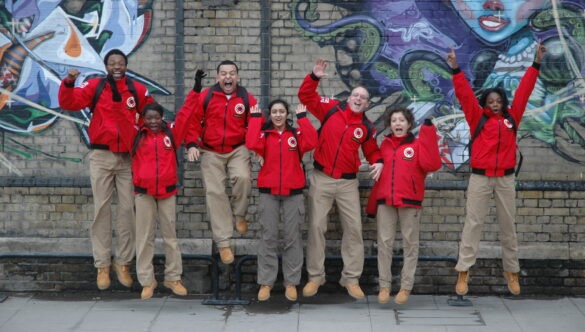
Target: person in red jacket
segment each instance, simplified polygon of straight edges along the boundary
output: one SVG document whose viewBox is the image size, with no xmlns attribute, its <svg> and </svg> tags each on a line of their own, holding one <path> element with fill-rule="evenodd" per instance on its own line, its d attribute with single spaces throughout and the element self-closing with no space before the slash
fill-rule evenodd
<svg viewBox="0 0 585 332">
<path fill-rule="evenodd" d="M 301 165 L 303 154 L 315 148 L 317 140 L 317 132 L 306 115 L 306 108 L 300 104 L 296 109 L 299 128 L 295 128 L 288 124 L 289 106 L 284 100 L 276 99 L 269 104 L 270 121 L 263 126 L 262 112 L 258 106 L 251 108 L 251 118 L 246 138 L 246 146 L 263 158 L 263 163 L 258 175 L 257 183 L 259 190 L 258 219 L 261 225 L 260 241 L 258 247 L 258 262 L 257 281 L 260 286 L 258 297 L 259 302 L 268 300 L 278 272 L 278 225 L 281 218 L 284 224 L 283 235 L 284 239 L 282 259 L 285 293 L 285 297 L 292 302 L 297 300 L 297 286 L 300 282 L 303 259 L 303 249 L 300 229 L 304 221 L 305 212 L 303 190 L 306 184 L 304 169 Z M 281 207 L 284 212 L 280 214 Z"/>
<path fill-rule="evenodd" d="M 174 122 L 171 126 L 163 121 L 163 107 L 155 102 L 145 106 L 143 114 L 144 124 L 138 128 L 118 111 L 117 115 L 120 127 L 125 129 L 122 136 L 122 142 L 131 151 L 136 210 L 136 268 L 138 280 L 143 287 L 140 298 L 144 300 L 151 298 L 157 285 L 152 262 L 154 254 L 155 242 L 156 220 L 158 214 L 160 228 L 164 243 L 165 257 L 164 286 L 172 290 L 174 294 L 182 296 L 187 295 L 187 290 L 181 283 L 182 263 L 181 253 L 176 235 L 176 229 L 177 155 L 178 143 L 184 139 L 187 125 L 195 107 L 183 107 L 177 114 Z M 196 105 L 187 100 L 187 105 Z"/>
<path fill-rule="evenodd" d="M 324 73 L 328 64 L 322 59 L 317 59 L 310 74 L 306 76 L 299 89 L 298 96 L 300 101 L 321 123 L 318 141 L 314 154 L 314 169 L 309 178 L 309 226 L 306 263 L 309 280 L 303 289 L 303 296 L 312 296 L 316 294 L 320 286 L 325 283 L 325 234 L 327 230 L 328 213 L 335 201 L 343 232 L 341 251 L 344 264 L 340 284 L 347 289 L 349 295 L 362 300 L 365 296 L 359 285 L 359 279 L 363 270 L 364 252 L 361 222 L 362 223 L 357 174 L 361 163 L 359 152 L 360 146 L 371 167 L 371 176 L 377 181 L 383 167 L 382 159 L 375 138 L 375 129 L 364 113 L 370 104 L 368 91 L 362 85 L 354 88 L 345 103 L 321 96 L 316 91 L 319 81 L 328 74 Z"/>
<path fill-rule="evenodd" d="M 95 78 L 82 83 L 79 87 L 75 87 L 75 82 L 80 73 L 77 69 L 70 69 L 60 85 L 58 99 L 61 108 L 68 111 L 78 111 L 93 106 L 91 121 L 89 127 L 89 135 L 91 151 L 89 155 L 90 177 L 94 202 L 94 219 L 90 228 L 90 236 L 93 250 L 94 264 L 97 269 L 97 286 L 101 291 L 110 287 L 110 270 L 112 251 L 112 229 L 111 202 L 115 188 L 118 198 L 118 204 L 116 228 L 117 238 L 116 257 L 113 266 L 119 280 L 125 287 L 131 287 L 133 282 L 129 272 L 129 266 L 135 255 L 135 244 L 134 239 L 135 225 L 134 202 L 132 187 L 131 160 L 128 148 L 120 143 L 121 132 L 117 124 L 115 113 L 121 110 L 115 107 L 112 99 L 114 87 L 119 93 L 123 104 L 123 116 L 135 122 L 145 105 L 154 101 L 145 86 L 126 77 L 127 63 L 127 56 L 119 50 L 114 49 L 105 54 L 104 63 L 108 76 L 106 80 Z M 100 84 L 103 88 L 94 106 L 94 99 Z"/>
<path fill-rule="evenodd" d="M 415 138 L 412 132 L 413 126 L 415 120 L 411 110 L 404 107 L 392 107 L 385 111 L 385 126 L 390 129 L 390 134 L 381 143 L 380 149 L 384 162 L 384 168 L 379 180 L 375 184 L 369 199 L 368 207 L 374 207 L 374 211 L 366 211 L 370 214 L 375 214 L 377 208 L 377 233 L 378 253 L 379 289 L 378 302 L 384 304 L 390 300 L 390 294 L 392 277 L 391 273 L 392 255 L 397 223 L 400 222 L 404 255 L 400 290 L 395 299 L 396 304 L 406 304 L 413 286 L 418 257 L 421 210 L 425 189 L 425 180 L 428 173 L 438 170 L 441 166 L 441 158 L 438 147 L 438 139 L 435 128 L 430 119 L 426 119 L 420 128 L 419 137 Z"/>
<path fill-rule="evenodd" d="M 218 65 L 216 79 L 217 84 L 201 93 L 201 84 L 196 84 L 191 94 L 200 96 L 195 100 L 199 105 L 196 110 L 192 120 L 185 140 L 188 151 L 188 161 L 198 160 L 201 156 L 201 169 L 206 195 L 207 212 L 209 216 L 214 241 L 217 245 L 222 263 L 229 264 L 234 261 L 234 256 L 230 246 L 230 241 L 233 234 L 233 218 L 238 232 L 243 234 L 249 229 L 245 218 L 249 201 L 248 197 L 251 191 L 250 153 L 245 146 L 245 139 L 249 116 L 249 108 L 257 104 L 256 99 L 239 85 L 239 74 L 237 65 L 233 61 L 225 60 Z M 226 191 L 225 184 L 228 173 L 231 186 L 233 209 Z"/>
<path fill-rule="evenodd" d="M 526 71 L 515 92 L 513 101 L 509 107 L 506 92 L 499 88 L 486 89 L 478 101 L 464 74 L 458 66 L 453 48 L 446 58 L 453 71 L 453 82 L 456 96 L 460 103 L 472 135 L 470 144 L 471 160 L 471 174 L 467 191 L 466 216 L 458 254 L 458 262 L 455 268 L 458 273 L 458 279 L 455 287 L 457 295 L 465 295 L 468 291 L 469 268 L 475 264 L 484 220 L 487 215 L 489 206 L 486 202 L 493 196 L 495 200 L 497 217 L 500 228 L 500 238 L 502 249 L 503 274 L 507 282 L 509 291 L 515 295 L 520 295 L 518 247 L 515 226 L 515 172 L 517 144 L 516 140 L 517 130 L 538 77 L 541 61 L 546 49 L 540 42 L 537 46 L 534 62 Z"/>
</svg>

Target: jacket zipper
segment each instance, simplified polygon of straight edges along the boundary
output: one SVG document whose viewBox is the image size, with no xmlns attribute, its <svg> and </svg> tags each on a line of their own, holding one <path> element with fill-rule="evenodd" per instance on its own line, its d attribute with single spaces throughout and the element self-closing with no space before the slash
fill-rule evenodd
<svg viewBox="0 0 585 332">
<path fill-rule="evenodd" d="M 340 140 L 340 142 L 337 148 L 333 164 L 332 163 L 331 176 L 333 176 L 336 163 L 338 158 L 339 152 L 343 143 L 343 139 L 346 133 L 349 126 L 349 125 L 346 124 Z"/>
</svg>

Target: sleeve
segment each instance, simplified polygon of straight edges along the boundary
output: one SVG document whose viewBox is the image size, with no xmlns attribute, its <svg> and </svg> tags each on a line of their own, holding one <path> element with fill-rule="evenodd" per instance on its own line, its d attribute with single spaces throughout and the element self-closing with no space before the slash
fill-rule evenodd
<svg viewBox="0 0 585 332">
<path fill-rule="evenodd" d="M 366 211 L 367 217 L 371 218 L 375 218 L 377 214 L 378 205 L 377 198 L 377 194 L 380 181 L 375 181 L 370 193 L 366 207 Z"/>
<path fill-rule="evenodd" d="M 539 73 L 538 64 L 533 64 L 533 66 L 529 67 L 526 72 L 522 78 L 518 87 L 514 95 L 511 107 L 511 113 L 516 121 L 518 125 L 524 113 L 530 96 L 535 86 Z"/>
<path fill-rule="evenodd" d="M 316 91 L 319 81 L 319 79 L 311 73 L 306 76 L 301 85 L 298 92 L 298 97 L 301 103 L 306 106 L 308 111 L 312 114 L 321 122 L 324 118 L 330 108 L 339 103 L 336 100 L 320 96 Z"/>
<path fill-rule="evenodd" d="M 193 110 L 189 110 L 193 114 L 189 117 L 189 121 L 187 125 L 187 130 L 185 136 L 185 144 L 187 148 L 194 147 L 199 147 L 199 143 L 202 126 L 201 122 L 202 122 L 204 113 L 202 103 L 199 96 L 204 96 L 208 89 L 207 89 L 201 94 L 200 94 L 192 90 L 190 91 L 185 100 L 184 104 L 181 109 L 186 107 L 189 108 L 193 108 Z"/>
<path fill-rule="evenodd" d="M 91 105 L 97 84 L 92 84 L 92 81 L 85 82 L 79 87 L 74 87 L 74 82 L 70 81 L 65 78 L 61 83 L 59 88 L 58 99 L 60 107 L 64 110 L 69 111 L 79 111 Z"/>
<path fill-rule="evenodd" d="M 299 126 L 299 130 L 301 131 L 301 135 L 299 135 L 299 146 L 301 154 L 303 154 L 312 150 L 316 147 L 318 139 L 318 135 L 316 130 L 309 120 L 306 116 L 306 112 L 300 117 L 299 117 L 297 122 Z"/>
<path fill-rule="evenodd" d="M 253 114 L 251 118 L 246 135 L 246 147 L 264 158 L 265 136 L 261 130 L 262 122 L 263 122 L 261 113 L 257 115 Z"/>
<path fill-rule="evenodd" d="M 175 148 L 178 148 L 184 140 L 189 128 L 193 121 L 194 115 L 199 112 L 199 108 L 202 107 L 199 103 L 186 101 L 185 103 L 178 112 L 176 116 L 175 115 L 174 125 L 172 129 L 175 141 L 178 146 Z"/>
<path fill-rule="evenodd" d="M 366 158 L 370 164 L 379 163 L 383 163 L 383 159 L 376 140 L 376 132 L 375 127 L 372 131 L 371 135 L 362 145 L 362 149 L 364 154 Z"/>
<path fill-rule="evenodd" d="M 124 116 L 124 112 L 126 112 L 123 102 L 112 102 L 113 107 L 115 108 L 113 113 L 116 119 L 118 130 L 123 147 L 124 145 L 128 150 L 128 151 L 132 152 L 133 145 L 135 137 L 138 131 L 138 129 L 134 124 L 131 118 L 132 117 Z"/>
<path fill-rule="evenodd" d="M 474 131 L 480 118 L 483 113 L 483 111 L 479 104 L 474 92 L 469 83 L 463 72 L 457 69 L 453 76 L 453 83 L 456 96 L 460 103 L 466 119 L 472 132 Z"/>
<path fill-rule="evenodd" d="M 442 165 L 441 157 L 438 146 L 438 137 L 436 133 L 436 129 L 434 125 L 425 123 L 421 126 L 419 134 L 419 165 L 422 170 L 427 173 L 436 171 L 440 169 Z"/>
<path fill-rule="evenodd" d="M 153 103 L 157 101 L 151 96 L 149 91 L 148 91 L 147 87 L 141 84 L 141 89 L 143 89 L 143 93 L 137 97 L 140 98 L 138 105 L 139 103 L 139 111 L 138 109 L 139 114 L 142 114 L 145 106 L 151 103 Z"/>
</svg>

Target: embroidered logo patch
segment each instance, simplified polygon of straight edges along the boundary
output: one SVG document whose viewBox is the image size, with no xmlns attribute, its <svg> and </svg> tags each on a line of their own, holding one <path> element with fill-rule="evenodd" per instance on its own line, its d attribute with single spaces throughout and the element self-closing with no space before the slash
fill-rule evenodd
<svg viewBox="0 0 585 332">
<path fill-rule="evenodd" d="M 407 147 L 403 152 L 405 160 L 406 159 L 412 159 L 414 156 L 415 152 L 413 148 L 411 147 Z"/>
</svg>

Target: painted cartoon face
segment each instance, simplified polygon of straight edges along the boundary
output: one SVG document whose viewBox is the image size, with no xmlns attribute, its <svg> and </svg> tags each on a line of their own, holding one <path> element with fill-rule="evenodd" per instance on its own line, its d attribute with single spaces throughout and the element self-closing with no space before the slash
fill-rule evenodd
<svg viewBox="0 0 585 332">
<path fill-rule="evenodd" d="M 273 124 L 274 128 L 280 131 L 284 130 L 286 123 L 288 113 L 287 112 L 285 105 L 284 105 L 280 103 L 275 103 L 270 110 L 270 118 Z"/>
<path fill-rule="evenodd" d="M 548 0 L 480 0 L 449 0 L 453 5 L 468 26 L 481 38 L 489 42 L 499 42 L 509 37 L 527 25 L 529 17 L 537 10 L 544 7 Z"/>
</svg>

